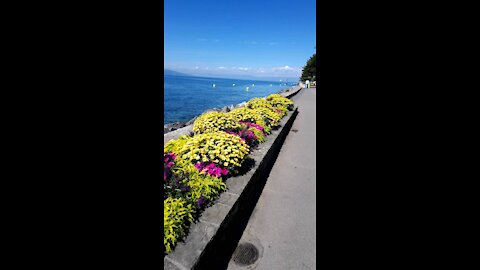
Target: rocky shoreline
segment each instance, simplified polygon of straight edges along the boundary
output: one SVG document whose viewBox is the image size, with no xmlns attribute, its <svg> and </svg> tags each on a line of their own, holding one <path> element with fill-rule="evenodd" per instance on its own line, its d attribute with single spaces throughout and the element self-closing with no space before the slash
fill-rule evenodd
<svg viewBox="0 0 480 270">
<path fill-rule="evenodd" d="M 194 122 L 198 117 L 199 116 L 197 116 L 186 122 L 179 122 L 169 123 L 164 125 L 164 134 L 184 127 L 193 124 Z M 246 101 L 243 102 L 236 105 L 231 104 L 231 105 L 223 107 L 224 108 L 215 108 L 209 109 L 203 112 L 202 114 L 208 112 L 214 111 L 221 112 L 228 112 L 234 109 L 242 107 L 246 105 Z M 289 88 L 290 89 L 285 89 L 278 92 L 276 93 L 278 94 L 285 93 L 283 92 L 287 92 L 291 89 Z"/>
</svg>

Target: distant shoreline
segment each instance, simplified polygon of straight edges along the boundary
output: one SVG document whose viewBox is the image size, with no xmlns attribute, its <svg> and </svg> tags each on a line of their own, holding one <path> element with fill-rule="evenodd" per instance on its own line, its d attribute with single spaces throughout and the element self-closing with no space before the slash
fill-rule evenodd
<svg viewBox="0 0 480 270">
<path fill-rule="evenodd" d="M 189 75 L 186 74 L 182 75 L 178 75 L 164 74 L 164 76 L 171 77 L 186 77 L 195 78 L 216 79 L 230 80 L 249 81 L 254 81 L 265 82 L 274 83 L 272 82 L 279 83 L 285 83 L 293 84 L 297 85 L 299 80 L 299 79 L 292 78 L 278 79 L 274 79 L 254 78 L 241 78 L 221 77 L 211 77 L 207 76 Z M 289 85 L 292 86 L 294 85 Z"/>
</svg>

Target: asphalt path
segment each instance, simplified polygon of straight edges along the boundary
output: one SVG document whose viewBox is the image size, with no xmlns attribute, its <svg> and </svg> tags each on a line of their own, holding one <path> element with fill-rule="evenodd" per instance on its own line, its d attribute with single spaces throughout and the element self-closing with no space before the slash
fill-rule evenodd
<svg viewBox="0 0 480 270">
<path fill-rule="evenodd" d="M 268 270 L 315 269 L 316 261 L 316 128 L 316 88 L 303 89 L 292 99 L 298 107 L 299 112 L 276 160 L 271 171 L 261 195 L 238 244 L 252 243 L 255 247 L 257 260 L 249 265 L 243 265 L 239 263 L 238 252 L 234 253 L 228 265 L 228 269 L 232 270 L 251 269 Z M 236 258 L 237 262 L 232 259 Z"/>
</svg>

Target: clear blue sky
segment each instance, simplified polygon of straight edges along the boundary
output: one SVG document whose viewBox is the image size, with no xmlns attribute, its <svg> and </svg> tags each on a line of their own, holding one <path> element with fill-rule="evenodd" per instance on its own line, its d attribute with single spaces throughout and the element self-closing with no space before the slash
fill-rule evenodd
<svg viewBox="0 0 480 270">
<path fill-rule="evenodd" d="M 315 53 L 316 39 L 316 0 L 255 0 L 222 0 L 165 0 L 164 29 L 164 67 L 173 70 L 193 75 L 239 78 L 244 77 L 277 78 L 298 78 L 305 63 Z"/>
</svg>

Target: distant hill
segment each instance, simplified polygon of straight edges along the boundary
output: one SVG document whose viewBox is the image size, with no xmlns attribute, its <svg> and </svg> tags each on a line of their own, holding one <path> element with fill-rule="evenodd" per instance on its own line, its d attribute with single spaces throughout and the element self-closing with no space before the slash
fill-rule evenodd
<svg viewBox="0 0 480 270">
<path fill-rule="evenodd" d="M 195 74 L 191 75 L 186 75 L 189 76 L 195 77 L 216 78 L 232 79 L 247 80 L 255 80 L 262 81 L 277 82 L 281 83 L 282 82 L 296 83 L 299 81 L 299 77 L 274 77 L 264 76 L 260 77 L 260 76 L 245 75 L 241 75 L 235 74 L 237 75 L 219 74 Z"/>
<path fill-rule="evenodd" d="M 190 76 L 188 75 L 183 73 L 177 72 L 172 70 L 164 69 L 164 75 L 177 76 Z"/>
</svg>

